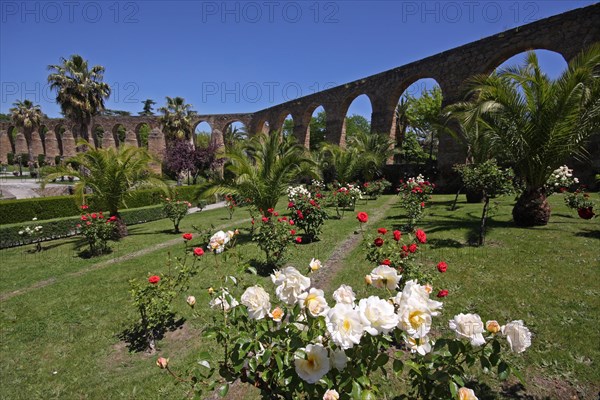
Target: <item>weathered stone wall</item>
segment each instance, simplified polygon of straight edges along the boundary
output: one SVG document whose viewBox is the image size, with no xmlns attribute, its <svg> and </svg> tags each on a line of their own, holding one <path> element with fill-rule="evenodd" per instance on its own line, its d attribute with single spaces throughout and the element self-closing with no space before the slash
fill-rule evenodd
<svg viewBox="0 0 600 400">
<path fill-rule="evenodd" d="M 205 121 L 211 126 L 213 143 L 223 144 L 223 133 L 229 124 L 235 121 L 243 122 L 250 132 L 271 132 L 280 130 L 287 115 L 291 113 L 294 123 L 294 134 L 306 147 L 310 145 L 309 125 L 313 111 L 321 105 L 326 113 L 327 141 L 345 146 L 345 119 L 348 108 L 355 98 L 364 94 L 370 99 L 372 107 L 371 124 L 372 132 L 384 132 L 395 139 L 395 110 L 401 94 L 413 83 L 422 78 L 434 78 L 442 88 L 445 106 L 461 99 L 465 80 L 476 74 L 488 74 L 504 61 L 514 55 L 530 49 L 544 49 L 559 52 L 567 62 L 588 45 L 600 41 L 600 3 L 541 20 L 516 28 L 377 74 L 252 113 L 240 114 L 200 115 L 195 118 L 194 126 Z M 102 146 L 115 146 L 117 142 L 114 136 L 120 124 L 126 129 L 126 142 L 135 145 L 139 143 L 139 129 L 145 122 L 152 130 L 149 140 L 149 149 L 160 157 L 165 149 L 165 141 L 157 116 L 133 116 L 128 117 L 95 117 L 92 126 L 101 126 L 104 131 Z M 438 162 L 442 186 L 452 178 L 451 166 L 464 159 L 463 150 L 450 137 L 444 136 L 440 140 Z M 58 146 L 46 146 L 47 155 L 55 154 L 57 150 L 64 156 L 75 154 L 75 139 L 69 135 L 61 137 L 57 133 L 64 127 L 76 132 L 69 122 L 61 119 L 51 119 L 43 122 L 49 130 L 46 134 L 56 138 Z M 10 142 L 11 149 L 21 151 L 23 147 L 22 139 L 18 139 L 16 144 L 6 140 L 10 124 L 0 122 L 0 161 L 5 162 L 7 150 Z"/>
</svg>

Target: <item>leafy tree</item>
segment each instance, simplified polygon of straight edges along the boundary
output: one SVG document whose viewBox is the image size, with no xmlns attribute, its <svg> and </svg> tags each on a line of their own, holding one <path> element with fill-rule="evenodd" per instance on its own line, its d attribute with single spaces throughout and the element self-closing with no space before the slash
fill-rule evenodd
<svg viewBox="0 0 600 400">
<path fill-rule="evenodd" d="M 148 124 L 144 124 L 140 127 L 139 131 L 140 145 L 142 147 L 148 147 L 148 138 L 151 130 L 149 125 Z"/>
<path fill-rule="evenodd" d="M 81 166 L 77 171 L 58 166 L 57 171 L 46 176 L 43 182 L 44 186 L 53 179 L 68 174 L 79 178 L 74 187 L 74 193 L 78 202 L 86 205 L 86 197 L 90 189 L 96 201 L 106 206 L 111 216 L 116 216 L 119 234 L 123 236 L 127 235 L 127 229 L 118 211 L 121 205 L 126 206 L 126 200 L 132 193 L 133 189 L 138 189 L 144 186 L 156 186 L 167 190 L 167 186 L 159 177 L 154 174 L 150 168 L 151 163 L 156 161 L 152 155 L 145 149 L 124 145 L 117 149 L 111 148 L 100 149 L 91 147 L 85 152 L 80 152 L 68 161 Z M 89 143 L 80 140 L 79 145 L 89 148 Z"/>
<path fill-rule="evenodd" d="M 283 136 L 293 136 L 294 125 L 294 121 L 291 119 L 286 119 L 283 124 L 282 131 Z M 312 122 L 312 117 L 311 120 Z"/>
<path fill-rule="evenodd" d="M 550 79 L 540 68 L 536 54 L 529 51 L 522 65 L 500 69 L 489 75 L 480 75 L 472 78 L 469 83 L 471 101 L 455 106 L 462 111 L 462 122 L 468 127 L 482 120 L 488 130 L 495 149 L 501 149 L 511 156 L 516 174 L 523 180 L 525 188 L 513 209 L 513 219 L 518 226 L 546 225 L 550 216 L 550 209 L 544 193 L 544 186 L 552 172 L 573 155 L 583 157 L 585 139 L 600 129 L 600 80 L 597 75 L 600 64 L 600 44 L 595 44 L 572 60 L 567 69 L 555 80 Z"/>
<path fill-rule="evenodd" d="M 388 135 L 382 134 L 371 133 L 367 130 L 359 130 L 349 139 L 348 143 L 349 147 L 357 150 L 362 179 L 368 181 L 373 180 L 376 176 L 380 176 L 382 168 L 386 163 L 388 159 L 392 157 L 396 152 L 394 148 L 394 142 Z"/>
<path fill-rule="evenodd" d="M 326 115 L 325 111 L 320 111 L 316 117 L 311 117 L 310 128 L 310 150 L 313 151 L 318 150 L 322 147 L 326 140 Z"/>
<path fill-rule="evenodd" d="M 10 114 L 6 114 L 0 113 L 0 122 L 9 122 L 11 120 L 11 116 Z"/>
<path fill-rule="evenodd" d="M 355 136 L 360 135 L 368 135 L 371 130 L 371 125 L 369 121 L 364 117 L 360 115 L 355 114 L 350 117 L 347 117 L 345 122 L 346 132 L 346 142 L 351 141 Z"/>
<path fill-rule="evenodd" d="M 193 178 L 193 184 L 196 184 L 198 177 L 202 174 L 208 177 L 220 161 L 217 145 L 209 142 L 204 146 L 200 146 L 196 147 L 188 141 L 181 139 L 175 139 L 166 150 L 164 162 L 167 169 L 179 177 L 182 173 L 186 173 Z"/>
<path fill-rule="evenodd" d="M 122 110 L 105 109 L 101 111 L 98 114 L 102 116 L 131 116 L 131 112 Z"/>
<path fill-rule="evenodd" d="M 10 108 L 11 116 L 11 121 L 19 128 L 23 129 L 27 144 L 29 160 L 33 160 L 38 156 L 33 154 L 32 139 L 32 134 L 35 129 L 39 128 L 41 121 L 44 116 L 39 105 L 35 105 L 29 100 L 13 102 L 14 108 Z"/>
<path fill-rule="evenodd" d="M 51 72 L 47 79 L 51 89 L 57 91 L 56 101 L 60 104 L 63 115 L 79 126 L 79 137 L 85 141 L 89 141 L 89 127 L 94 116 L 105 109 L 104 100 L 110 96 L 111 91 L 109 85 L 103 81 L 105 67 L 98 65 L 88 68 L 88 61 L 83 59 L 80 55 L 72 55 L 70 59 L 61 58 L 61 64 L 47 66 Z"/>
<path fill-rule="evenodd" d="M 181 97 L 173 98 L 166 96 L 167 105 L 158 109 L 162 114 L 160 119 L 165 136 L 168 140 L 185 138 L 189 140 L 192 136 L 193 132 L 192 118 L 196 115 L 196 112 L 192 110 L 192 104 L 185 104 L 185 99 Z"/>
<path fill-rule="evenodd" d="M 205 185 L 201 188 L 199 195 L 203 197 L 215 194 L 238 194 L 243 198 L 250 198 L 258 209 L 264 212 L 270 208 L 275 208 L 280 197 L 285 194 L 290 183 L 299 177 L 309 175 L 317 178 L 316 164 L 304 148 L 296 142 L 293 137 L 280 138 L 280 135 L 273 135 L 259 134 L 242 143 L 238 143 L 223 156 L 229 161 L 225 167 L 227 171 L 233 178 L 229 180 L 222 179 Z"/>
<path fill-rule="evenodd" d="M 229 124 L 223 135 L 224 144 L 228 148 L 233 147 L 236 143 L 244 140 L 248 138 L 248 133 L 246 127 L 244 126 L 240 128 L 233 126 L 233 124 Z"/>
<path fill-rule="evenodd" d="M 361 155 L 356 148 L 350 147 L 346 149 L 342 148 L 338 145 L 334 144 L 326 143 L 323 147 L 320 153 L 320 168 L 327 181 L 337 180 L 341 185 L 345 185 L 357 179 L 362 169 Z"/>
<path fill-rule="evenodd" d="M 151 99 L 147 99 L 141 102 L 145 105 L 143 107 L 143 111 L 138 113 L 139 115 L 144 116 L 150 116 L 154 115 L 153 109 L 153 105 L 157 103 Z"/>
<path fill-rule="evenodd" d="M 441 122 L 442 93 L 439 86 L 435 86 L 432 90 L 423 90 L 420 97 L 416 97 L 409 95 L 406 96 L 406 117 L 408 121 L 408 129 L 413 130 L 421 140 L 423 144 L 429 146 L 429 158 L 433 160 L 433 154 L 438 138 Z"/>
</svg>

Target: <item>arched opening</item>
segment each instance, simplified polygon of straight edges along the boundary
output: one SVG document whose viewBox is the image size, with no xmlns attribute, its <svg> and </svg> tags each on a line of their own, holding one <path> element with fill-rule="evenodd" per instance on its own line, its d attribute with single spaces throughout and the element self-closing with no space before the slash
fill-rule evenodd
<svg viewBox="0 0 600 400">
<path fill-rule="evenodd" d="M 46 154 L 45 138 L 48 131 L 48 127 L 42 124 L 37 129 L 39 137 L 37 140 L 39 140 L 37 149 L 34 148 L 34 152 L 36 149 L 38 153 L 33 155 L 37 158 L 38 165 L 42 166 L 45 164 L 46 158 L 45 154 Z"/>
<path fill-rule="evenodd" d="M 553 51 L 540 49 L 532 50 L 536 54 L 541 70 L 551 79 L 557 79 L 566 69 L 568 65 L 567 62 L 561 54 Z M 524 64 L 527 56 L 528 51 L 524 51 L 508 58 L 498 65 L 495 70 L 506 69 L 504 68 L 518 66 Z"/>
<path fill-rule="evenodd" d="M 352 142 L 357 136 L 370 134 L 371 128 L 372 105 L 368 96 L 364 94 L 356 97 L 351 103 L 346 111 L 345 122 L 345 127 L 346 143 Z"/>
<path fill-rule="evenodd" d="M 200 121 L 196 126 L 194 132 L 195 133 L 194 140 L 195 146 L 199 148 L 205 148 L 209 146 L 211 142 L 212 134 L 213 129 L 209 123 L 205 121 Z"/>
<path fill-rule="evenodd" d="M 61 124 L 55 126 L 54 131 L 57 142 L 60 157 L 64 156 L 63 141 L 62 142 L 63 135 L 66 130 L 65 126 Z M 56 160 L 55 161 L 56 165 L 60 164 L 60 159 Z"/>
<path fill-rule="evenodd" d="M 437 159 L 438 146 L 442 123 L 441 114 L 443 98 L 441 87 L 435 79 L 429 78 L 423 78 L 414 82 L 404 90 L 400 97 L 396 110 L 396 145 L 397 153 L 394 157 L 394 162 L 399 164 L 422 165 L 426 164 L 432 167 Z"/>
<path fill-rule="evenodd" d="M 236 120 L 228 123 L 225 127 L 223 131 L 223 141 L 226 146 L 230 146 L 237 142 L 245 140 L 248 138 L 248 131 L 246 125 L 240 121 Z"/>
<path fill-rule="evenodd" d="M 288 114 L 285 118 L 281 127 L 280 132 L 281 136 L 285 137 L 292 136 L 293 136 L 294 132 L 294 122 L 293 118 L 291 114 Z"/>
<path fill-rule="evenodd" d="M 148 148 L 148 138 L 151 131 L 150 125 L 146 123 L 141 123 L 136 126 L 135 131 L 138 144 L 138 147 Z"/>
<path fill-rule="evenodd" d="M 326 136 L 327 130 L 326 121 L 327 119 L 326 112 L 323 106 L 319 105 L 312 112 L 309 125 L 310 135 L 310 150 L 312 151 L 320 149 L 326 141 Z"/>
<path fill-rule="evenodd" d="M 254 132 L 249 132 L 249 134 L 263 134 L 261 133 L 268 134 L 270 131 L 270 126 L 269 122 L 265 120 L 262 120 L 257 122 L 255 129 L 257 130 Z"/>
<path fill-rule="evenodd" d="M 126 129 L 124 125 L 120 124 L 116 124 L 113 128 L 112 131 L 113 137 L 115 144 L 116 147 L 119 147 L 125 144 L 126 138 Z"/>
<path fill-rule="evenodd" d="M 94 125 L 92 129 L 92 132 L 93 140 L 95 144 L 96 148 L 102 148 L 103 146 L 103 142 L 105 134 L 104 129 L 101 125 Z"/>
</svg>

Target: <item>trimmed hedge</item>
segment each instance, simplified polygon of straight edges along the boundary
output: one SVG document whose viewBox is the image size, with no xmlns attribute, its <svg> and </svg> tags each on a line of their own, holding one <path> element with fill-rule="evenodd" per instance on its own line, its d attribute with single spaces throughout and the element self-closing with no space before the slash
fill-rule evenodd
<svg viewBox="0 0 600 400">
<path fill-rule="evenodd" d="M 24 223 L 28 224 L 36 216 L 39 221 L 79 215 L 80 211 L 73 196 L 57 196 L 55 197 L 45 197 L 26 199 L 0 201 L 0 225 L 19 223 Z M 163 191 L 159 189 L 145 189 L 135 191 L 124 201 L 128 209 L 139 208 L 159 204 L 161 195 L 165 195 Z M 171 189 L 177 191 L 177 198 L 192 202 L 198 189 L 196 186 L 183 186 Z M 87 199 L 91 209 L 98 210 L 106 210 L 106 206 L 96 201 L 92 195 Z"/>
<path fill-rule="evenodd" d="M 77 217 L 68 217 L 45 221 L 31 221 L 4 226 L 0 228 L 0 248 L 14 247 L 32 243 L 32 238 L 26 236 L 22 236 L 17 233 L 26 226 L 43 226 L 42 230 L 43 234 L 42 241 L 52 240 L 76 235 L 78 234 L 76 226 L 81 220 Z M 128 226 L 147 222 L 157 220 L 164 218 L 161 205 L 155 205 L 146 207 L 134 209 L 127 209 L 120 212 L 122 218 Z"/>
</svg>

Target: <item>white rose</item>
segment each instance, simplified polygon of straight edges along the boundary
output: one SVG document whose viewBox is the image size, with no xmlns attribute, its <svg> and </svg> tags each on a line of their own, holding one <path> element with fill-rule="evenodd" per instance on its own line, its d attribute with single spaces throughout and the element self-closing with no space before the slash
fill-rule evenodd
<svg viewBox="0 0 600 400">
<path fill-rule="evenodd" d="M 235 298 L 229 294 L 227 290 L 224 290 L 220 295 L 212 299 L 209 303 L 211 308 L 216 309 L 222 310 L 226 312 L 230 310 L 231 308 L 235 307 L 239 304 Z"/>
<path fill-rule="evenodd" d="M 271 307 L 269 295 L 262 287 L 256 285 L 246 289 L 241 298 L 241 303 L 248 308 L 249 317 L 252 319 L 256 319 L 258 320 L 263 318 L 268 314 Z"/>
<path fill-rule="evenodd" d="M 380 288 L 386 288 L 390 290 L 394 290 L 396 289 L 401 278 L 397 273 L 397 271 L 389 266 L 385 265 L 380 265 L 372 270 L 370 275 L 373 286 Z"/>
<path fill-rule="evenodd" d="M 478 399 L 475 395 L 474 391 L 472 389 L 464 388 L 466 387 L 461 387 L 458 391 L 458 399 L 461 400 L 478 400 Z"/>
<path fill-rule="evenodd" d="M 336 390 L 332 389 L 330 389 L 326 391 L 323 397 L 323 400 L 339 400 L 339 394 Z"/>
<path fill-rule="evenodd" d="M 431 329 L 432 319 L 432 314 L 425 301 L 418 296 L 411 296 L 406 299 L 403 293 L 402 304 L 398 311 L 399 321 L 398 326 L 407 333 L 410 337 L 417 338 L 422 338 L 426 336 Z"/>
<path fill-rule="evenodd" d="M 306 308 L 311 316 L 316 317 L 320 316 L 324 316 L 329 311 L 329 307 L 325 299 L 323 290 L 311 288 L 309 292 L 304 292 L 297 297 L 302 308 Z"/>
<path fill-rule="evenodd" d="M 432 347 L 430 342 L 428 336 L 425 336 L 421 338 L 417 338 L 409 337 L 405 338 L 405 342 L 412 353 L 418 353 L 424 355 L 431 352 Z"/>
<path fill-rule="evenodd" d="M 394 306 L 387 301 L 375 296 L 371 296 L 367 298 L 359 301 L 358 307 L 362 322 L 365 326 L 364 330 L 373 336 L 375 336 L 381 333 L 386 333 L 395 328 L 399 321 L 399 317 L 395 313 Z"/>
<path fill-rule="evenodd" d="M 443 307 L 443 303 L 429 298 L 431 291 L 427 286 L 420 285 L 416 280 L 411 280 L 406 283 L 401 295 L 397 294 L 393 301 L 401 308 L 402 308 L 405 303 L 409 302 L 411 298 L 415 298 L 427 308 L 432 316 L 436 316 L 439 314 L 439 310 Z"/>
<path fill-rule="evenodd" d="M 320 260 L 313 258 L 309 264 L 311 271 L 315 271 L 319 270 L 322 266 L 322 264 Z"/>
<path fill-rule="evenodd" d="M 482 333 L 484 332 L 484 326 L 479 315 L 475 314 L 464 314 L 462 313 L 457 315 L 451 320 L 449 322 L 449 327 L 456 332 L 457 337 L 469 339 L 473 346 L 479 346 L 485 343 Z"/>
<path fill-rule="evenodd" d="M 37 221 L 37 219 L 39 218 L 36 217 L 32 218 L 32 221 Z"/>
<path fill-rule="evenodd" d="M 523 321 L 517 320 L 518 321 L 513 321 L 507 324 L 501 328 L 502 334 L 506 337 L 512 351 L 520 353 L 526 350 L 531 344 L 531 334 L 528 328 L 524 326 Z"/>
<path fill-rule="evenodd" d="M 297 303 L 299 296 L 310 287 L 310 279 L 302 275 L 296 268 L 289 266 L 280 271 L 279 272 L 280 276 L 276 279 L 272 277 L 272 280 L 280 283 L 276 289 L 276 293 L 279 299 L 289 305 L 293 305 Z"/>
<path fill-rule="evenodd" d="M 328 355 L 328 351 L 320 344 L 309 344 L 304 350 L 306 354 L 306 358 L 301 358 L 297 356 L 294 361 L 296 372 L 300 378 L 311 384 L 313 384 L 317 382 L 330 371 L 330 361 Z"/>
<path fill-rule="evenodd" d="M 188 296 L 186 301 L 190 307 L 194 307 L 196 303 L 196 299 L 195 296 Z"/>
<path fill-rule="evenodd" d="M 574 178 L 573 180 L 575 184 L 579 183 L 579 182 L 578 178 Z"/>
<path fill-rule="evenodd" d="M 331 351 L 330 359 L 331 359 L 332 368 L 334 368 L 340 371 L 342 371 L 346 367 L 348 360 L 348 358 L 345 353 L 343 349 L 338 349 L 334 351 Z"/>
<path fill-rule="evenodd" d="M 359 312 L 350 305 L 341 303 L 337 303 L 334 307 L 330 309 L 327 315 L 327 328 L 334 343 L 344 349 L 350 348 L 359 343 L 364 330 L 364 326 L 361 320 Z"/>
<path fill-rule="evenodd" d="M 333 298 L 337 303 L 341 303 L 353 305 L 355 301 L 356 297 L 351 286 L 343 284 L 333 293 Z"/>
</svg>

